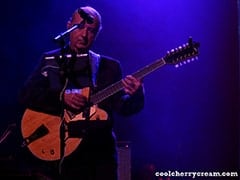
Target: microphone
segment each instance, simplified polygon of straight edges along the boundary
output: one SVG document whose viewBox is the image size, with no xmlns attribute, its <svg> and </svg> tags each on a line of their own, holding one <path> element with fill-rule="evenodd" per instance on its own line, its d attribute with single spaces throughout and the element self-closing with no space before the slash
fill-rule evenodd
<svg viewBox="0 0 240 180">
<path fill-rule="evenodd" d="M 57 42 L 60 40 L 60 41 L 64 38 L 71 32 L 78 28 L 82 27 L 84 24 L 82 23 L 78 24 L 76 24 L 64 32 L 61 33 L 54 38 L 54 41 Z"/>
<path fill-rule="evenodd" d="M 82 9 L 78 9 L 78 12 L 81 17 L 85 20 L 86 20 L 88 24 L 92 24 L 94 19 L 94 18 L 87 13 Z"/>
</svg>

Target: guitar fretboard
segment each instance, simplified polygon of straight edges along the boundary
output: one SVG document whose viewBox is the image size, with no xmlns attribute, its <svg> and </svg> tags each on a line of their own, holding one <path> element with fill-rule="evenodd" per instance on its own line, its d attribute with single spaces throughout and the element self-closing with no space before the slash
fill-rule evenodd
<svg viewBox="0 0 240 180">
<path fill-rule="evenodd" d="M 90 102 L 94 104 L 97 104 L 107 98 L 118 92 L 124 88 L 122 81 L 120 80 L 104 89 L 100 91 L 95 94 L 93 94 L 90 98 Z M 154 71 L 166 64 L 166 63 L 164 59 L 165 58 L 161 58 L 146 66 L 133 73 L 132 76 L 138 79 L 140 79 L 144 77 Z"/>
</svg>

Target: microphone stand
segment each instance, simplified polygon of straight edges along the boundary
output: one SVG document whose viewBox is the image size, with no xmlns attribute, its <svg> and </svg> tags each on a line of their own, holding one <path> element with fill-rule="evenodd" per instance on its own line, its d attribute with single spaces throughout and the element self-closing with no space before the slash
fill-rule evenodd
<svg viewBox="0 0 240 180">
<path fill-rule="evenodd" d="M 7 128 L 1 136 L 0 139 L 0 144 L 2 144 L 5 140 L 6 142 L 6 140 L 10 135 L 16 127 L 16 126 L 15 122 L 14 124 L 9 124 Z"/>
<path fill-rule="evenodd" d="M 80 28 L 84 26 L 85 22 L 85 20 L 83 20 L 78 24 L 76 24 L 64 32 L 61 33 L 54 38 L 54 41 L 58 44 L 60 45 L 61 51 L 59 62 L 60 68 L 60 73 L 65 79 L 65 83 L 67 83 L 68 74 L 67 70 L 68 60 L 66 56 L 66 51 L 65 46 L 66 46 L 65 42 L 65 38 L 73 31 L 78 28 Z M 65 143 L 65 134 L 66 126 L 65 128 L 64 110 L 65 110 L 64 105 L 64 93 L 66 88 L 66 84 L 65 84 L 62 90 L 60 95 L 61 111 L 61 115 L 60 134 L 60 155 L 59 172 L 60 176 L 61 174 L 61 166 L 64 159 Z"/>
</svg>

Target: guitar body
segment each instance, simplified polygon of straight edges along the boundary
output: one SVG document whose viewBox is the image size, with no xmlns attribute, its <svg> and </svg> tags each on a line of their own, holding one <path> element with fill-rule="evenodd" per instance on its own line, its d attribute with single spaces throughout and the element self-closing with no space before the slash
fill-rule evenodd
<svg viewBox="0 0 240 180">
<path fill-rule="evenodd" d="M 23 116 L 21 123 L 21 129 L 22 135 L 25 141 L 24 143 L 32 153 L 36 157 L 43 160 L 50 161 L 59 160 L 61 157 L 60 149 L 61 150 L 60 134 L 61 118 L 57 116 L 52 115 L 27 109 L 26 109 Z M 71 154 L 78 147 L 81 142 L 82 138 L 74 137 L 69 137 L 67 129 L 66 128 L 65 135 L 65 139 L 64 144 L 65 142 L 64 157 L 65 157 Z M 100 109 L 95 106 L 90 108 L 90 120 L 107 120 L 108 116 L 106 112 Z M 82 113 L 75 115 L 71 118 L 65 109 L 65 117 L 66 123 L 73 121 L 77 121 L 84 120 Z"/>
</svg>

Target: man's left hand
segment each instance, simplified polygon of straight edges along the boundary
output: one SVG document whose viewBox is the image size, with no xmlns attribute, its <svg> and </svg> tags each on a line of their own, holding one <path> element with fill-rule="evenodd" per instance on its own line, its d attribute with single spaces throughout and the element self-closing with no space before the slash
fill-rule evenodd
<svg viewBox="0 0 240 180">
<path fill-rule="evenodd" d="M 143 81 L 139 80 L 131 75 L 127 75 L 123 80 L 122 78 L 122 82 L 124 86 L 124 89 L 125 93 L 130 94 L 128 95 L 132 95 L 142 86 L 142 82 Z"/>
</svg>

